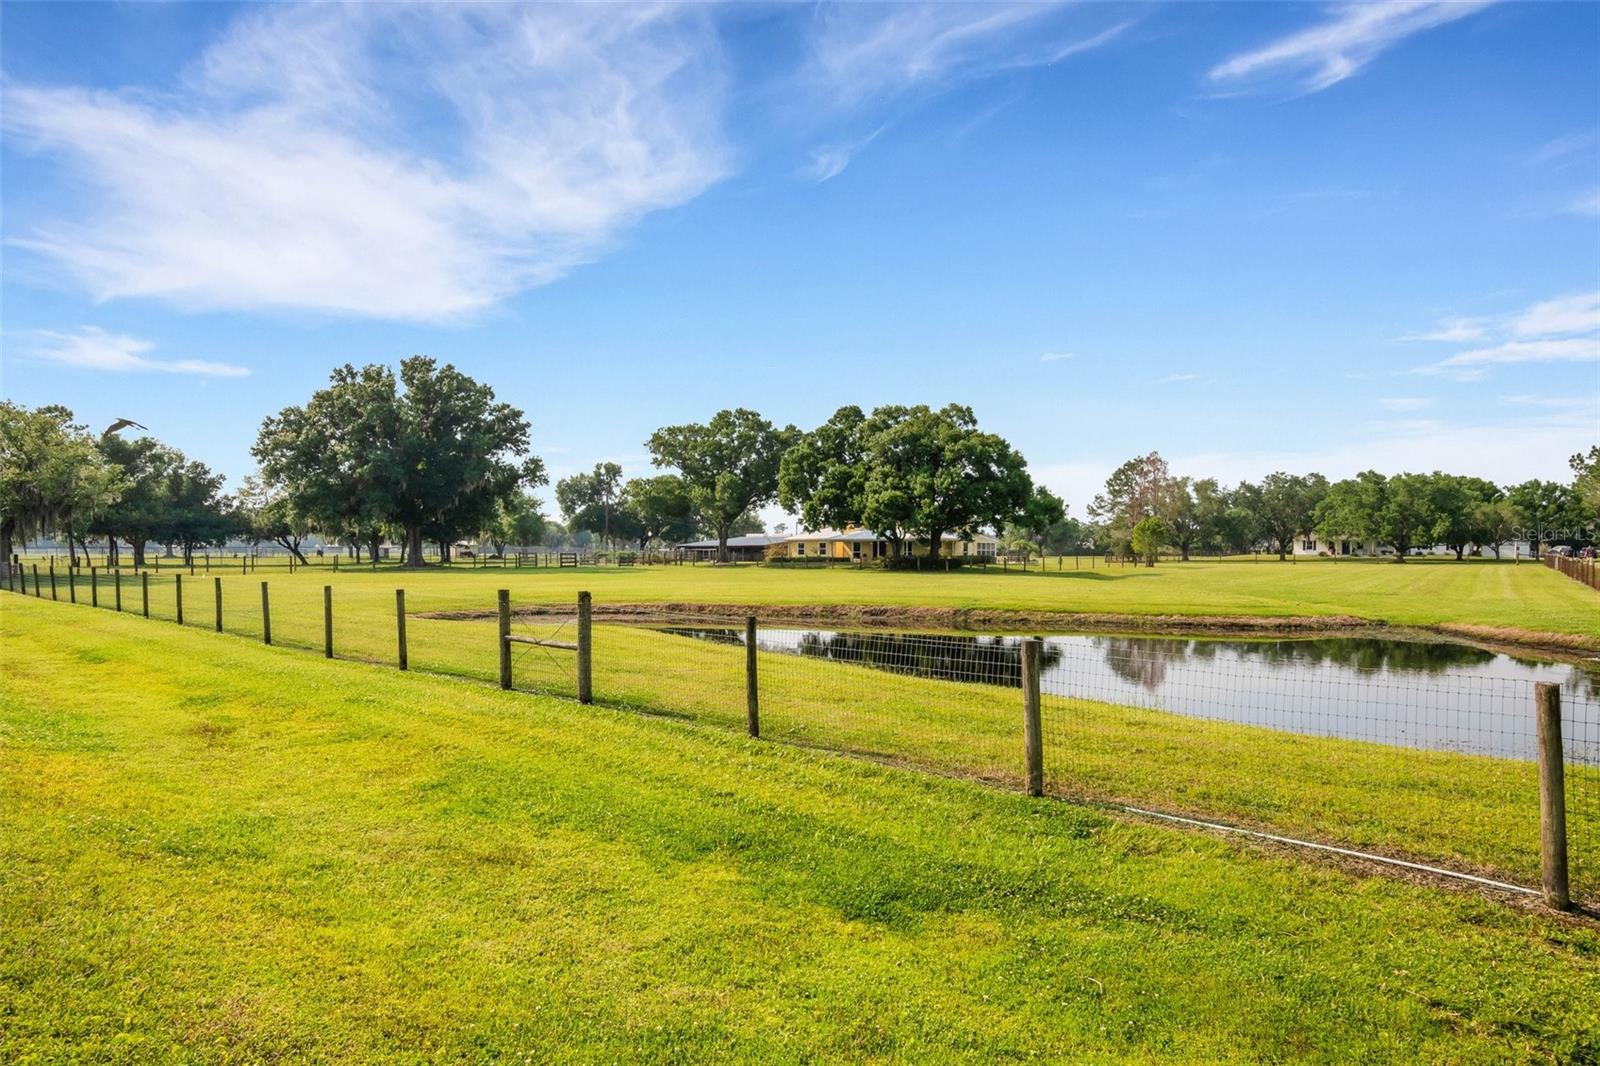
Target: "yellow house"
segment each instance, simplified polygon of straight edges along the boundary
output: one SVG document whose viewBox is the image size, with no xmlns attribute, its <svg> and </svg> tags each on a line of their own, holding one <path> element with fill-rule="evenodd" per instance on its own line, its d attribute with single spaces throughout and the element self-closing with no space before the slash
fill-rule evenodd
<svg viewBox="0 0 1600 1066">
<path fill-rule="evenodd" d="M 770 545 L 767 551 L 768 558 L 807 559 L 822 559 L 851 562 L 871 561 L 889 557 L 894 551 L 894 543 L 870 530 L 847 526 L 845 530 L 827 529 L 799 532 Z M 978 533 L 965 540 L 957 534 L 945 533 L 941 539 L 943 555 L 954 557 L 996 558 L 998 539 L 986 533 Z M 911 552 L 918 555 L 928 555 L 928 543 L 923 540 L 912 543 Z"/>
</svg>

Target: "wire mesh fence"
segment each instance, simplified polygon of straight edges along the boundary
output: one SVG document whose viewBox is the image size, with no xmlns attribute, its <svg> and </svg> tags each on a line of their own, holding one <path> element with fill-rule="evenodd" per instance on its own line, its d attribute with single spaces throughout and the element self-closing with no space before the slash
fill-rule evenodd
<svg viewBox="0 0 1600 1066">
<path fill-rule="evenodd" d="M 1043 790 L 1055 795 L 1180 815 L 1437 865 L 1526 886 L 1539 884 L 1540 818 L 1534 685 L 1539 678 L 1560 683 L 1572 884 L 1592 899 L 1600 886 L 1600 677 L 1577 667 L 1520 663 L 1520 676 L 1497 676 L 1492 656 L 1464 649 L 1490 663 L 1413 661 L 1419 653 L 1392 642 L 1358 641 L 1337 659 L 1319 655 L 1312 643 L 1055 636 L 1038 642 Z M 839 632 L 762 628 L 756 633 L 761 735 L 1014 786 L 1025 784 L 1023 637 Z M 621 663 L 597 652 L 597 690 L 603 702 L 618 694 L 732 728 L 744 725 L 743 629 L 726 620 L 672 617 L 640 632 L 636 621 L 603 642 L 629 645 Z"/>
<path fill-rule="evenodd" d="M 487 604 L 467 609 L 423 580 L 403 590 L 375 576 L 334 581 L 113 571 L 59 573 L 11 590 L 229 633 L 287 648 L 503 685 L 522 691 L 606 704 L 1013 787 L 1026 786 L 1030 753 L 1042 772 L 1039 785 L 1052 795 L 1178 815 L 1447 867 L 1525 886 L 1538 885 L 1541 869 L 1536 682 L 1559 685 L 1571 884 L 1579 899 L 1600 899 L 1600 675 L 1577 665 L 1511 661 L 1468 647 L 1380 641 L 1226 641 L 1180 638 L 862 632 L 756 627 L 754 655 L 744 620 L 682 611 L 581 622 L 578 605 L 507 605 L 504 619 Z M 1031 749 L 1026 734 L 1029 670 L 1036 676 L 1038 737 Z"/>
</svg>

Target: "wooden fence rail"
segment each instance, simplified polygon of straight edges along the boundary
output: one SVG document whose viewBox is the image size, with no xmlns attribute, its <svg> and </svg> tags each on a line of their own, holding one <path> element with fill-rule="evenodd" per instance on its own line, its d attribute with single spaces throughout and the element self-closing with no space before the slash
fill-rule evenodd
<svg viewBox="0 0 1600 1066">
<path fill-rule="evenodd" d="M 1545 565 L 1600 592 L 1600 569 L 1595 558 L 1582 558 L 1548 553 L 1542 557 Z"/>
</svg>

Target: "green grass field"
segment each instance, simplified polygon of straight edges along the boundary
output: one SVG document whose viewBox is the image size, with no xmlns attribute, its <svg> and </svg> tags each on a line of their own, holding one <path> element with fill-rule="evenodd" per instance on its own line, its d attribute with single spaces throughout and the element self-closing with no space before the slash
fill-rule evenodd
<svg viewBox="0 0 1600 1066">
<path fill-rule="evenodd" d="M 1448 560 L 1263 562 L 1213 561 L 1073 570 L 1070 558 L 1065 570 L 981 571 L 923 574 L 876 570 L 690 566 L 563 569 L 452 568 L 418 573 L 385 566 L 376 573 L 328 566 L 303 568 L 291 577 L 284 568 L 265 568 L 246 583 L 251 597 L 260 579 L 314 586 L 335 582 L 341 597 L 382 601 L 403 585 L 418 603 L 417 609 L 493 609 L 495 588 L 509 587 L 518 603 L 570 603 L 580 589 L 591 591 L 598 602 L 927 606 L 977 609 L 1267 618 L 1345 616 L 1409 626 L 1460 624 L 1582 636 L 1600 643 L 1600 594 L 1541 565 Z M 238 572 L 219 567 L 231 585 Z"/>
<path fill-rule="evenodd" d="M 1536 770 L 1525 762 L 1328 739 L 1046 695 L 1044 713 L 1046 786 L 1058 794 L 1180 812 L 1451 867 L 1527 885 L 1539 883 Z M 1022 763 L 1019 694 L 1006 688 L 917 678 L 775 654 L 763 654 L 760 674 L 766 736 L 1016 786 Z M 381 663 L 395 661 L 394 578 L 406 579 L 411 669 L 494 682 L 498 665 L 493 621 L 417 617 L 418 613 L 487 606 L 497 585 L 510 585 L 527 603 L 558 581 L 570 587 L 586 577 L 597 586 L 615 573 L 457 571 L 277 575 L 269 578 L 275 643 L 315 652 L 322 648 L 322 578 L 334 584 L 335 655 Z M 744 726 L 743 650 L 621 625 L 599 625 L 595 634 L 595 692 L 600 701 L 738 730 Z M 1568 772 L 1574 887 L 1582 899 L 1600 897 L 1600 773 L 1574 766 Z M 577 694 L 572 653 L 519 647 L 514 671 L 520 688 L 566 696 Z M 249 638 L 261 634 L 260 576 L 223 578 L 224 629 Z M 214 626 L 214 580 L 186 579 L 186 626 Z M 151 607 L 155 618 L 175 618 L 174 580 L 165 576 L 152 582 Z M 838 582 L 887 576 L 843 572 L 777 573 L 782 578 Z M 571 623 L 518 624 L 521 633 L 572 639 Z M 1540 568 L 1527 567 L 1524 574 L 1549 576 L 1593 597 L 1593 592 Z M 124 589 L 124 607 L 139 608 L 138 587 L 130 581 Z M 623 580 L 647 581 L 655 574 L 623 572 Z M 731 576 L 758 579 L 770 571 L 749 570 Z M 731 572 L 702 570 L 713 581 Z M 99 602 L 113 602 L 103 584 Z"/>
<path fill-rule="evenodd" d="M 1093 810 L 650 717 L 318 657 L 240 639 L 0 597 L 0 1058 L 8 1062 L 701 1060 L 717 1056 L 744 1061 L 1086 1059 L 1108 1060 L 1581 1061 L 1600 1053 L 1600 931 L 1463 892 L 1367 876 L 1182 830 L 1112 819 Z"/>
</svg>

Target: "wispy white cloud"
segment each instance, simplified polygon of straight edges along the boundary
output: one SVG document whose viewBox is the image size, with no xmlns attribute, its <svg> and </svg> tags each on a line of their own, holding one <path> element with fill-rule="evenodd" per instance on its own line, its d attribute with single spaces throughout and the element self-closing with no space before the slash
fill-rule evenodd
<svg viewBox="0 0 1600 1066">
<path fill-rule="evenodd" d="M 1076 353 L 1068 352 L 1048 352 L 1043 354 L 1039 357 L 1039 361 L 1043 363 L 1049 363 L 1076 358 Z"/>
<path fill-rule="evenodd" d="M 1191 381 L 1197 379 L 1199 375 L 1195 373 L 1172 373 L 1154 380 L 1152 384 L 1165 384 Z"/>
<path fill-rule="evenodd" d="M 1528 155 L 1526 162 L 1531 166 L 1565 165 L 1600 143 L 1600 135 L 1593 131 L 1580 131 L 1549 140 Z"/>
<path fill-rule="evenodd" d="M 1563 338 L 1507 342 L 1491 346 L 1464 351 L 1421 369 L 1425 373 L 1436 373 L 1458 368 L 1469 368 L 1522 363 L 1600 361 L 1600 338 Z"/>
<path fill-rule="evenodd" d="M 1402 336 L 1398 340 L 1461 343 L 1480 340 L 1489 335 L 1492 319 L 1484 318 L 1456 318 L 1446 320 L 1433 330 L 1421 333 Z"/>
<path fill-rule="evenodd" d="M 872 143 L 885 130 L 883 125 L 868 134 L 854 140 L 812 149 L 809 165 L 805 169 L 805 174 L 818 183 L 826 182 L 842 173 L 856 154 Z"/>
<path fill-rule="evenodd" d="M 1583 216 L 1600 216 L 1600 187 L 1579 195 L 1570 202 L 1565 209 L 1565 213 Z"/>
<path fill-rule="evenodd" d="M 1538 303 L 1516 318 L 1512 324 L 1513 333 L 1525 337 L 1545 337 L 1587 333 L 1600 331 L 1600 291 L 1567 296 Z"/>
<path fill-rule="evenodd" d="M 249 368 L 220 362 L 194 359 L 154 359 L 145 354 L 156 349 L 153 342 L 125 335 L 110 333 L 94 326 L 85 326 L 72 333 L 42 330 L 33 333 L 33 343 L 25 349 L 26 355 L 39 360 L 103 372 L 136 373 L 157 373 L 233 377 L 249 376 Z"/>
<path fill-rule="evenodd" d="M 1422 410 L 1430 406 L 1433 402 L 1431 398 L 1423 397 L 1383 397 L 1378 399 L 1378 404 L 1385 409 L 1394 412 L 1406 412 Z"/>
<path fill-rule="evenodd" d="M 1503 396 L 1500 401 L 1507 405 L 1549 411 L 1559 418 L 1571 414 L 1585 414 L 1592 419 L 1600 419 L 1600 392 L 1587 395 L 1544 396 L 1528 394 L 1514 394 Z M 1590 421 L 1591 427 L 1599 423 Z"/>
<path fill-rule="evenodd" d="M 165 96 L 8 84 L 3 119 L 15 142 L 62 160 L 73 179 L 98 193 L 80 212 L 38 226 L 14 242 L 53 263 L 100 298 L 153 297 L 196 308 L 290 309 L 402 319 L 436 319 L 474 311 L 521 288 L 549 281 L 600 252 L 641 215 L 690 200 L 727 172 L 728 156 L 719 127 L 725 84 L 714 30 L 703 10 L 682 6 L 641 7 L 312 5 L 274 6 L 243 16 L 203 55 L 178 92 Z"/>
<path fill-rule="evenodd" d="M 1122 34 L 1131 23 L 1121 19 L 1106 25 L 1102 17 L 1093 29 L 1083 27 L 1083 14 L 1060 2 L 1009 2 L 982 4 L 833 4 L 819 9 L 812 39 L 812 59 L 805 76 L 839 104 L 855 105 L 869 98 L 892 96 L 912 88 L 989 75 L 1005 70 L 1045 65 L 1106 45 Z"/>
<path fill-rule="evenodd" d="M 1330 7 L 1323 22 L 1254 50 L 1231 57 L 1208 72 L 1207 82 L 1219 91 L 1230 92 L 1289 83 L 1304 92 L 1320 92 L 1350 77 L 1383 52 L 1416 33 L 1466 17 L 1487 6 L 1493 0 L 1381 0 L 1377 2 L 1342 3 Z"/>
<path fill-rule="evenodd" d="M 1482 330 L 1465 339 L 1486 340 L 1490 343 L 1460 351 L 1440 360 L 1415 368 L 1411 373 L 1448 374 L 1462 381 L 1481 380 L 1494 366 L 1552 362 L 1590 362 L 1600 365 L 1600 290 L 1540 302 L 1515 315 L 1479 320 Z"/>
<path fill-rule="evenodd" d="M 833 136 L 814 148 L 800 173 L 819 182 L 835 177 L 886 128 L 885 112 L 904 111 L 917 94 L 937 92 L 959 82 L 971 82 L 1011 71 L 1049 65 L 1112 43 L 1133 23 L 1108 5 L 1076 5 L 1054 0 L 1000 0 L 990 3 L 842 3 L 819 5 L 808 30 L 809 59 L 789 87 L 810 121 L 823 128 L 842 119 L 847 127 L 867 120 L 879 123 L 870 135 Z"/>
</svg>

